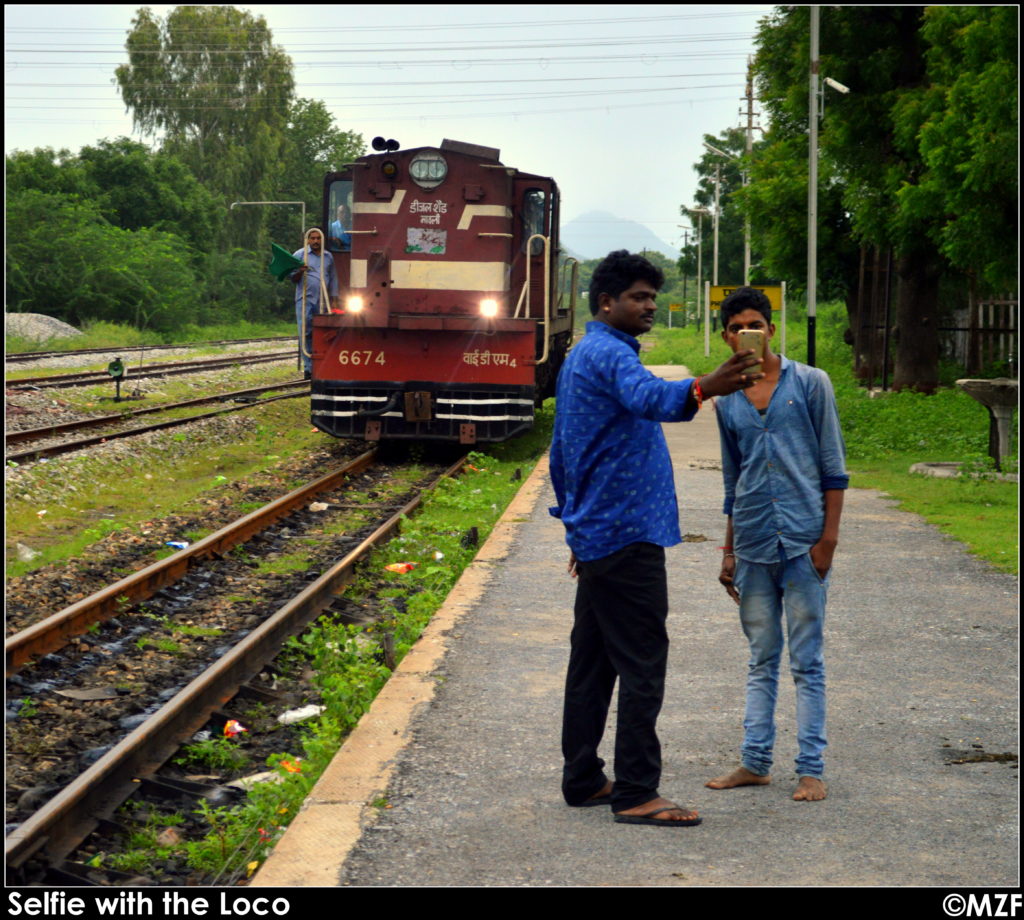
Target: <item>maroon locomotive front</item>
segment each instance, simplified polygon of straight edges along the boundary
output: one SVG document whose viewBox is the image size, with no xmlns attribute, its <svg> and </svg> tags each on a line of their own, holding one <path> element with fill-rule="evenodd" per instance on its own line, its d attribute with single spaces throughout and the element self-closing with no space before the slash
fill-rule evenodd
<svg viewBox="0 0 1024 920">
<path fill-rule="evenodd" d="M 312 422 L 333 436 L 374 440 L 398 438 L 454 440 L 465 444 L 501 441 L 532 428 L 534 407 L 553 393 L 555 378 L 571 339 L 575 286 L 575 261 L 563 259 L 559 276 L 557 185 L 553 180 L 503 166 L 495 149 L 446 140 L 438 147 L 398 151 L 390 141 L 382 153 L 364 156 L 325 180 L 325 221 L 327 248 L 333 255 L 342 293 L 342 311 L 315 315 L 313 326 Z"/>
</svg>

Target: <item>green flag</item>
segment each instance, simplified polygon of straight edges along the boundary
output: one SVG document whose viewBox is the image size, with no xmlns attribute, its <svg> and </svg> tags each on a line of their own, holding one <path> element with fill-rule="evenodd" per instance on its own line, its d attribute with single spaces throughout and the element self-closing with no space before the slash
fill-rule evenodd
<svg viewBox="0 0 1024 920">
<path fill-rule="evenodd" d="M 296 258 L 289 252 L 275 243 L 271 243 L 272 257 L 267 269 L 279 280 L 283 280 L 296 269 L 300 267 L 304 264 L 302 260 Z"/>
</svg>

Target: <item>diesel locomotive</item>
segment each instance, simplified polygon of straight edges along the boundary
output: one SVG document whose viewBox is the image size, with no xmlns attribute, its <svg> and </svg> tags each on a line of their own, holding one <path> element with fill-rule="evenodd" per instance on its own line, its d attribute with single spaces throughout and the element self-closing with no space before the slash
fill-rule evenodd
<svg viewBox="0 0 1024 920">
<path fill-rule="evenodd" d="M 496 149 L 446 139 L 436 147 L 400 150 L 396 142 L 374 139 L 375 151 L 325 177 L 322 224 L 341 290 L 340 308 L 313 316 L 311 416 L 314 426 L 338 438 L 439 440 L 470 444 L 503 441 L 532 428 L 535 407 L 554 392 L 555 379 L 571 340 L 576 291 L 576 260 L 559 258 L 559 192 L 554 180 L 503 165 Z"/>
</svg>

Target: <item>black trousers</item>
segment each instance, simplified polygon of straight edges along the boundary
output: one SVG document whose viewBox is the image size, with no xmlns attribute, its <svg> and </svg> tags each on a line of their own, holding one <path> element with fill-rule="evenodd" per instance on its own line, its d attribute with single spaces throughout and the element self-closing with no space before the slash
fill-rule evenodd
<svg viewBox="0 0 1024 920">
<path fill-rule="evenodd" d="M 564 760 L 562 792 L 567 804 L 578 805 L 605 786 L 604 762 L 598 755 L 616 678 L 619 685 L 612 808 L 618 812 L 657 798 L 661 769 L 661 747 L 654 728 L 663 702 L 668 646 L 666 624 L 668 603 L 664 548 L 648 543 L 634 543 L 609 556 L 577 565 L 578 582 L 564 702 L 562 744 Z"/>
</svg>

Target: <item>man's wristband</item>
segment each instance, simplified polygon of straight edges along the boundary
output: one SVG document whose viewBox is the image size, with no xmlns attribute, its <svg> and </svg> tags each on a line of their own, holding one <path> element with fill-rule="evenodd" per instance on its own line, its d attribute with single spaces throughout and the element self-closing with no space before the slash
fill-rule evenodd
<svg viewBox="0 0 1024 920">
<path fill-rule="evenodd" d="M 697 404 L 698 410 L 700 409 L 704 400 L 704 396 L 700 384 L 701 376 L 694 379 L 692 386 L 692 391 Z"/>
</svg>

